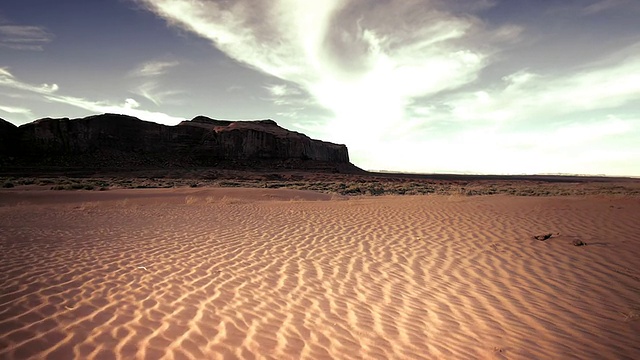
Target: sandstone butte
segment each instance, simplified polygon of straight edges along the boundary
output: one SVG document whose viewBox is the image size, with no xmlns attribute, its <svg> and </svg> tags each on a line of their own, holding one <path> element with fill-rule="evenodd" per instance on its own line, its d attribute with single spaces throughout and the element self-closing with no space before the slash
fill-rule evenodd
<svg viewBox="0 0 640 360">
<path fill-rule="evenodd" d="M 360 170 L 349 162 L 347 146 L 313 139 L 303 134 L 282 128 L 274 120 L 235 121 L 217 120 L 202 116 L 183 121 L 174 127 L 141 120 L 130 116 L 114 114 L 101 114 L 78 119 L 60 118 L 45 118 L 17 126 L 0 118 L 0 170 L 27 168 L 119 169 L 209 167 L 260 169 L 307 169 L 348 173 Z"/>
</svg>

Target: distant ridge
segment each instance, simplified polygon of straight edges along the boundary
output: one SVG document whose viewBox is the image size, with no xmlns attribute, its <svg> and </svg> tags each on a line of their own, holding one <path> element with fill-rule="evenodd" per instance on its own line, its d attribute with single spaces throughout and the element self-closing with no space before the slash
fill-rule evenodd
<svg viewBox="0 0 640 360">
<path fill-rule="evenodd" d="M 302 169 L 347 173 L 362 171 L 350 163 L 347 146 L 313 139 L 303 134 L 282 128 L 274 120 L 236 121 L 218 120 L 199 115 L 191 120 L 186 120 L 175 126 L 169 126 L 141 120 L 130 116 L 115 114 L 102 114 L 75 119 L 63 118 L 44 118 L 18 127 L 0 118 L 0 170 L 25 167 L 52 168 L 120 169 L 210 167 L 260 169 Z"/>
</svg>

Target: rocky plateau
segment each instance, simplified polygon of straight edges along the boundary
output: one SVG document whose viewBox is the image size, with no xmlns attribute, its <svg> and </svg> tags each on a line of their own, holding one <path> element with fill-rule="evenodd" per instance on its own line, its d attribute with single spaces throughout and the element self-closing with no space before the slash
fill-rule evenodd
<svg viewBox="0 0 640 360">
<path fill-rule="evenodd" d="M 148 168 L 174 168 L 211 167 L 260 170 L 292 169 L 337 172 L 352 172 L 360 170 L 350 163 L 347 146 L 313 139 L 303 134 L 282 128 L 274 120 L 238 121 L 215 120 L 201 115 L 172 126 L 145 121 L 130 116 L 114 114 L 101 114 L 78 119 L 60 118 L 45 118 L 18 126 L 0 118 L 0 170 L 33 169 L 89 169 L 132 170 Z"/>
</svg>

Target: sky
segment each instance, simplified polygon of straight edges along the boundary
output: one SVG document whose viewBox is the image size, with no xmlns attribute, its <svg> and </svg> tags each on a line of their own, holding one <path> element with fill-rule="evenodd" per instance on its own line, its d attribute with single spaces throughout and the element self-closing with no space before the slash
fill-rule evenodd
<svg viewBox="0 0 640 360">
<path fill-rule="evenodd" d="M 45 117 L 80 117 L 107 112 L 125 114 L 171 126 L 199 115 L 228 120 L 274 119 L 280 126 L 315 138 L 347 145 L 352 163 L 364 169 L 428 173 L 515 174 L 575 174 L 640 176 L 640 0 L 130 0 L 1 0 L 0 5 L 0 117 L 17 125 Z"/>
</svg>

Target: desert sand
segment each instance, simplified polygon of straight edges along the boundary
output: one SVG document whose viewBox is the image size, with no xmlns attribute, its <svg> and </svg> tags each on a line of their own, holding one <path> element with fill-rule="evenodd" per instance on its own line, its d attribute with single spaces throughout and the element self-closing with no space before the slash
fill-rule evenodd
<svg viewBox="0 0 640 360">
<path fill-rule="evenodd" d="M 390 196 L 349 198 L 296 190 L 188 188 L 96 191 L 0 190 L 0 358 L 5 359 L 405 359 L 640 359 L 640 200 L 618 196 L 560 197 L 469 196 Z M 533 235 L 554 233 L 547 241 L 534 240 Z M 577 239 L 587 246 L 571 245 Z"/>
</svg>

